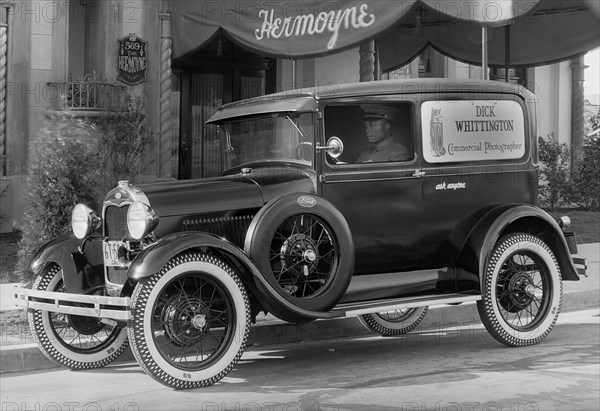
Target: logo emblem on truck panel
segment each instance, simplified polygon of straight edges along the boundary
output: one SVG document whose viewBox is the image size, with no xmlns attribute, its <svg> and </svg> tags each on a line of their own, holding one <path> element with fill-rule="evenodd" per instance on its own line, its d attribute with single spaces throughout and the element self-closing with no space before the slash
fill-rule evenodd
<svg viewBox="0 0 600 411">
<path fill-rule="evenodd" d="M 298 204 L 302 207 L 309 208 L 316 206 L 316 201 L 317 200 L 312 197 L 308 196 L 302 196 L 297 199 Z"/>
</svg>

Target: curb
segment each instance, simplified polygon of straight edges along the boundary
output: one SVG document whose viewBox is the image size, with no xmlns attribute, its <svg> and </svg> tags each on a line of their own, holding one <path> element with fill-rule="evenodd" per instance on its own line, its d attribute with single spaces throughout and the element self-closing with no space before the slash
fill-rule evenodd
<svg viewBox="0 0 600 411">
<path fill-rule="evenodd" d="M 319 320 L 308 323 L 296 325 L 277 320 L 267 321 L 251 326 L 248 341 L 248 347 L 266 346 L 275 344 L 296 343 L 317 340 L 345 338 L 369 335 L 377 335 L 366 329 L 356 317 L 326 320 Z M 63 367 L 50 361 L 39 349 L 36 343 L 29 344 L 0 347 L 0 374 L 5 374 L 37 371 Z M 453 327 L 480 322 L 476 304 L 468 303 L 457 306 L 440 306 L 431 308 L 421 324 L 411 332 L 430 331 L 442 332 Z M 564 293 L 562 311 L 573 311 L 600 307 L 600 290 L 596 288 L 586 290 Z M 116 362 L 131 362 L 135 360 L 129 347 Z"/>
</svg>

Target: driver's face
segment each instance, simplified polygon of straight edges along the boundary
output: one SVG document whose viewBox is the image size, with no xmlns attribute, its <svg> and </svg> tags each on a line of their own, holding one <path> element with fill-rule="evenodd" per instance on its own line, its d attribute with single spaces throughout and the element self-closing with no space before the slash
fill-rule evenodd
<svg viewBox="0 0 600 411">
<path fill-rule="evenodd" d="M 373 144 L 377 144 L 386 138 L 387 129 L 385 120 L 367 120 L 363 122 L 363 124 L 365 129 L 365 133 L 369 142 Z"/>
</svg>

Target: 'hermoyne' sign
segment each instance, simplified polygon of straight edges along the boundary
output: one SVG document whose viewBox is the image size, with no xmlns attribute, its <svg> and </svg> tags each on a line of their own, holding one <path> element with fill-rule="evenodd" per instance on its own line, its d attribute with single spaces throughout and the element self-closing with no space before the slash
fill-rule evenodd
<svg viewBox="0 0 600 411">
<path fill-rule="evenodd" d="M 473 161 L 514 159 L 521 158 L 525 153 L 525 132 L 523 111 L 520 105 L 514 101 L 496 101 L 477 100 L 473 101 L 431 101 L 423 103 L 421 108 L 423 147 L 425 160 L 430 163 Z"/>
<path fill-rule="evenodd" d="M 134 34 L 132 34 L 122 39 L 118 40 L 117 57 L 117 80 L 129 85 L 135 85 L 147 80 L 147 42 L 138 37 Z"/>
</svg>

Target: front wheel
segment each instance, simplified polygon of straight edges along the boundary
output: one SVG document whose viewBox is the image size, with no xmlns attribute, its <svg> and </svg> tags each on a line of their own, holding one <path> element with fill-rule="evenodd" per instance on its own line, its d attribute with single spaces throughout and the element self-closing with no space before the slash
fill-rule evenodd
<svg viewBox="0 0 600 411">
<path fill-rule="evenodd" d="M 487 264 L 483 281 L 482 300 L 477 302 L 477 307 L 483 323 L 490 334 L 498 341 L 508 346 L 523 346 L 537 344 L 549 334 L 557 320 L 562 305 L 562 284 L 560 270 L 554 255 L 548 246 L 539 238 L 525 233 L 514 233 L 501 238 L 496 245 Z"/>
<path fill-rule="evenodd" d="M 74 369 L 93 369 L 102 367 L 109 364 L 120 356 L 127 346 L 127 334 L 126 329 L 103 323 L 99 318 L 81 316 L 38 310 L 30 310 L 28 314 L 29 325 L 42 353 L 52 361 L 58 364 Z M 58 265 L 52 265 L 34 282 L 33 289 L 38 290 L 57 292 L 65 292 L 62 276 L 62 271 Z"/>
<path fill-rule="evenodd" d="M 420 307 L 416 308 L 401 309 L 362 315 L 359 318 L 360 322 L 368 329 L 384 336 L 399 335 L 408 333 L 419 325 L 428 311 L 428 307 Z"/>
<path fill-rule="evenodd" d="M 132 296 L 133 325 L 129 329 L 129 337 L 134 355 L 145 372 L 162 384 L 177 389 L 185 389 L 211 385 L 217 382 L 227 375 L 243 354 L 248 334 L 250 317 L 249 300 L 243 283 L 230 267 L 215 257 L 199 253 L 188 253 L 173 257 L 160 272 L 138 283 Z"/>
</svg>

